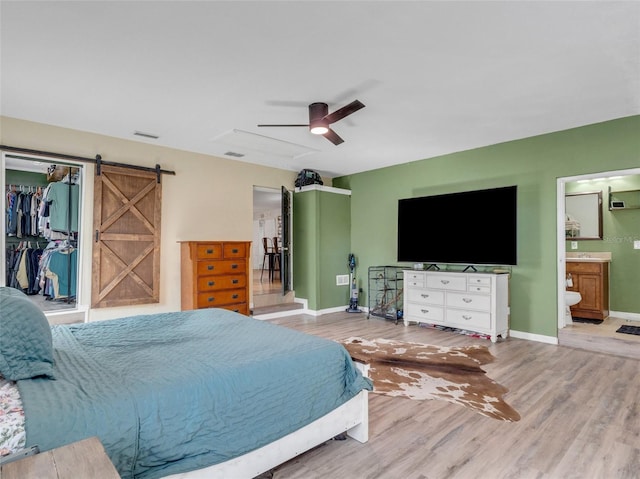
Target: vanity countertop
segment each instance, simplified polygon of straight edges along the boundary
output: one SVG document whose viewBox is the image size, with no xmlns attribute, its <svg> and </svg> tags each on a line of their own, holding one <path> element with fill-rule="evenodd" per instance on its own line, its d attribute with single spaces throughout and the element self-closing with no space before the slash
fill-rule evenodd
<svg viewBox="0 0 640 479">
<path fill-rule="evenodd" d="M 566 261 L 575 262 L 611 262 L 611 252 L 590 252 L 586 253 L 568 252 L 566 255 Z"/>
</svg>

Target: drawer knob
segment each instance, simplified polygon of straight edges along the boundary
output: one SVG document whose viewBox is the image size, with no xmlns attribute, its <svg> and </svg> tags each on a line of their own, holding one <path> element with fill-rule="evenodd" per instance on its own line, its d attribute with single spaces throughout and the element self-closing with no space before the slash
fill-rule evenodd
<svg viewBox="0 0 640 479">
<path fill-rule="evenodd" d="M 234 294 L 233 296 L 232 294 L 232 299 L 237 299 L 238 298 L 238 294 Z"/>
<path fill-rule="evenodd" d="M 232 253 L 236 254 L 240 251 L 238 249 L 232 249 Z"/>
<path fill-rule="evenodd" d="M 473 300 L 470 298 L 462 298 L 462 300 L 466 303 L 471 303 Z"/>
<path fill-rule="evenodd" d="M 442 284 L 449 284 L 449 280 L 440 280 Z"/>
<path fill-rule="evenodd" d="M 239 282 L 239 280 L 237 279 L 233 279 L 232 282 L 232 284 L 238 284 Z"/>
<path fill-rule="evenodd" d="M 206 254 L 213 254 L 213 249 L 207 249 L 206 252 Z"/>
<path fill-rule="evenodd" d="M 466 320 L 471 320 L 472 318 L 472 316 L 464 315 L 462 315 L 462 318 Z"/>
<path fill-rule="evenodd" d="M 236 264 L 232 264 L 231 268 L 233 269 L 237 269 L 238 267 L 238 265 Z"/>
<path fill-rule="evenodd" d="M 216 300 L 215 299 L 214 297 L 208 297 L 208 302 L 212 302 Z"/>
<path fill-rule="evenodd" d="M 421 297 L 426 298 L 430 297 L 429 296 L 429 294 L 421 294 Z"/>
<path fill-rule="evenodd" d="M 210 271 L 214 269 L 214 266 L 212 265 L 208 265 L 207 268 L 207 270 L 211 270 Z"/>
<path fill-rule="evenodd" d="M 209 281 L 208 284 L 208 286 L 212 286 L 216 283 L 213 281 Z"/>
<path fill-rule="evenodd" d="M 421 312 L 424 314 L 428 313 L 429 311 L 430 310 L 422 309 L 421 308 Z"/>
</svg>

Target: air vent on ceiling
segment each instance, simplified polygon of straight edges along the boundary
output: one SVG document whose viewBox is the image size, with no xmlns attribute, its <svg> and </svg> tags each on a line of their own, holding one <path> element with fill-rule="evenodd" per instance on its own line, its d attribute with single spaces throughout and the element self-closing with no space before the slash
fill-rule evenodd
<svg viewBox="0 0 640 479">
<path fill-rule="evenodd" d="M 240 153 L 232 151 L 228 151 L 224 153 L 224 155 L 234 157 L 240 158 L 246 156 L 242 153 Z"/>
<path fill-rule="evenodd" d="M 139 131 L 135 131 L 134 134 L 135 136 L 139 136 L 151 139 L 158 139 L 159 137 L 159 136 L 154 134 L 141 132 Z"/>
</svg>

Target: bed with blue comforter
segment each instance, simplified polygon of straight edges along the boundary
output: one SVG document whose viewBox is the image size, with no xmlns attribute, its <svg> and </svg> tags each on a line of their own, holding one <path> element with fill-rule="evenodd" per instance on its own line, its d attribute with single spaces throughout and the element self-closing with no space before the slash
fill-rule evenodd
<svg viewBox="0 0 640 479">
<path fill-rule="evenodd" d="M 157 478 L 222 462 L 258 448 L 316 420 L 355 396 L 361 389 L 371 389 L 371 383 L 355 369 L 348 353 L 340 344 L 221 309 L 209 309 L 137 316 L 75 325 L 63 325 L 50 328 L 53 355 L 51 374 L 17 381 L 25 412 L 26 446 L 37 445 L 44 451 L 92 436 L 98 436 L 122 478 Z"/>
</svg>

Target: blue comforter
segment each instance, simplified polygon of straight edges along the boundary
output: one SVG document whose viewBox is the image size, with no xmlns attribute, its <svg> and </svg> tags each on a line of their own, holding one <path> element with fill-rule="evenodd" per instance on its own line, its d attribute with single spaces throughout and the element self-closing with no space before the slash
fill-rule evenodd
<svg viewBox="0 0 640 479">
<path fill-rule="evenodd" d="M 56 380 L 34 379 L 18 381 L 25 411 L 27 446 L 38 444 L 43 451 L 91 436 L 98 436 L 123 479 L 152 478 L 196 469 L 224 461 L 267 444 L 319 418 L 356 395 L 361 389 L 371 389 L 370 382 L 356 371 L 346 350 L 337 343 L 219 309 L 209 309 L 139 316 L 77 325 L 52 327 Z"/>
</svg>

